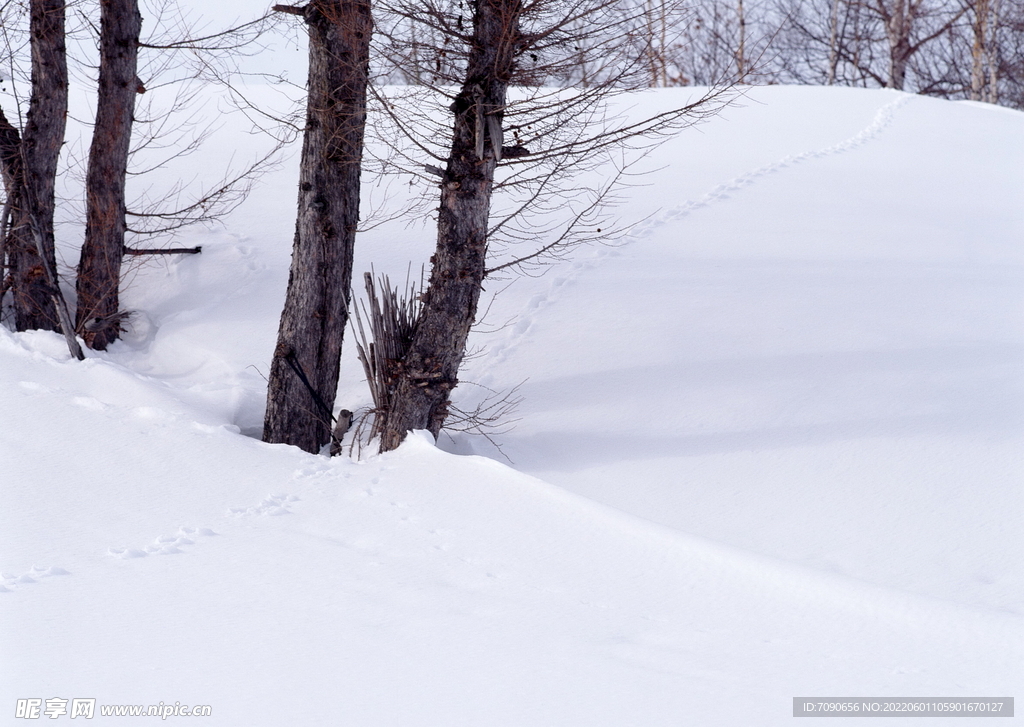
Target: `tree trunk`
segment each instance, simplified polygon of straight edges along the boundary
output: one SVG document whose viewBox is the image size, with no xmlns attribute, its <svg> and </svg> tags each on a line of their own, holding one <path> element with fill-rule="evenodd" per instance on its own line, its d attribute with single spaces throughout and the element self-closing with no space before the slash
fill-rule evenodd
<svg viewBox="0 0 1024 727">
<path fill-rule="evenodd" d="M 269 378 L 267 407 L 263 437 L 266 442 L 291 444 L 314 453 L 331 440 L 331 412 L 336 394 L 343 337 L 347 322 L 355 234 L 358 221 L 361 160 L 366 111 L 366 90 L 372 22 L 369 0 L 315 0 L 303 8 L 277 9 L 303 15 L 309 30 L 309 65 L 307 115 L 301 161 L 297 221 L 289 283 Z"/>
<path fill-rule="evenodd" d="M 891 11 L 886 18 L 886 29 L 890 54 L 890 74 L 887 87 L 899 90 L 903 90 L 905 83 L 906 72 L 910 57 L 913 51 L 910 40 L 911 24 L 913 7 L 907 7 L 907 0 L 895 0 Z"/>
<path fill-rule="evenodd" d="M 661 85 L 660 80 L 663 74 L 665 59 L 665 50 L 664 45 L 657 45 L 655 40 L 658 36 L 656 29 L 657 17 L 655 6 L 656 0 L 645 0 L 644 13 L 646 23 L 648 64 L 650 76 L 650 87 L 657 87 Z"/>
<path fill-rule="evenodd" d="M 1000 0 L 991 0 L 991 11 L 992 15 L 988 48 L 986 56 L 989 71 L 988 86 L 988 92 L 984 100 L 992 104 L 997 104 L 999 100 L 998 91 L 1000 60 L 1000 53 L 999 30 L 1001 25 Z"/>
<path fill-rule="evenodd" d="M 85 240 L 78 268 L 77 285 L 78 302 L 76 326 L 92 349 L 103 350 L 118 337 L 119 283 L 125 236 L 125 177 L 132 130 L 135 97 L 138 89 L 137 68 L 138 43 L 142 20 L 136 0 L 101 0 L 100 57 L 97 111 L 90 152 L 86 184 L 87 208 Z M 98 321 L 97 325 L 85 326 L 88 321 Z"/>
<path fill-rule="evenodd" d="M 68 85 L 65 42 L 65 0 L 32 0 L 30 10 L 31 54 L 32 58 L 31 97 L 21 146 L 24 192 L 21 196 L 21 222 L 13 227 L 8 246 L 16 330 L 32 329 L 60 330 L 60 325 L 45 265 L 55 274 L 56 268 L 53 226 L 55 176 L 66 124 Z M 34 219 L 41 237 L 44 260 L 40 255 L 26 219 L 29 215 Z"/>
<path fill-rule="evenodd" d="M 35 249 L 37 262 L 44 259 L 39 255 L 44 249 L 44 236 L 41 227 L 29 211 L 33 207 L 25 183 L 23 146 L 19 133 L 0 110 L 0 168 L 7 197 L 0 221 L 0 265 L 9 266 L 12 272 L 0 282 L 0 302 L 8 289 L 15 286 L 15 265 L 20 257 L 24 260 L 26 250 Z M 80 360 L 84 360 L 84 355 L 75 337 L 70 315 L 60 290 L 54 267 L 40 262 L 39 267 L 59 329 L 63 333 L 72 356 Z"/>
<path fill-rule="evenodd" d="M 14 277 L 8 275 L 9 259 L 13 260 L 15 246 L 22 244 L 15 238 L 20 232 L 20 226 L 25 224 L 21 199 L 23 182 L 20 133 L 7 119 L 0 108 L 0 174 L 2 174 L 5 196 L 3 218 L 0 222 L 0 296 L 0 304 L 4 295 L 11 285 Z"/>
<path fill-rule="evenodd" d="M 744 9 L 743 0 L 738 0 L 737 5 L 738 35 L 738 46 L 736 50 L 737 81 L 741 83 L 743 82 L 748 71 L 746 61 L 746 19 Z"/>
<path fill-rule="evenodd" d="M 508 80 L 512 73 L 518 41 L 518 22 L 522 9 L 520 0 L 477 0 L 474 15 L 474 35 L 462 88 L 451 108 L 454 114 L 452 146 L 442 183 L 441 202 L 438 214 L 438 240 L 428 288 L 409 352 L 404 359 L 381 444 L 382 452 L 396 448 L 410 430 L 427 429 L 436 437 L 448 413 L 450 391 L 456 386 L 470 328 L 474 322 L 485 269 L 489 212 L 494 173 L 502 145 L 501 128 Z"/>
<path fill-rule="evenodd" d="M 830 13 L 829 28 L 829 55 L 826 85 L 835 85 L 839 54 L 839 40 L 838 36 L 839 20 L 839 8 L 840 0 L 833 0 Z"/>
<path fill-rule="evenodd" d="M 988 0 L 974 0 L 973 5 L 974 16 L 972 26 L 973 33 L 971 86 L 969 96 L 970 100 L 978 101 L 982 100 L 986 81 L 985 66 L 988 55 L 987 51 L 990 43 L 988 28 L 989 14 L 989 5 Z"/>
</svg>

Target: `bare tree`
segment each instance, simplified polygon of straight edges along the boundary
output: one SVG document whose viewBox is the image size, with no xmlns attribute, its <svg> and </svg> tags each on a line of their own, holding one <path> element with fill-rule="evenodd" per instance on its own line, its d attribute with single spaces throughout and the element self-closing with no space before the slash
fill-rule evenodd
<svg viewBox="0 0 1024 727">
<path fill-rule="evenodd" d="M 982 100 L 982 94 L 988 80 L 986 72 L 986 66 L 990 65 L 989 59 L 992 48 L 990 25 L 991 25 L 991 9 L 989 0 L 976 0 L 973 4 L 973 20 L 972 24 L 973 40 L 971 52 L 972 64 L 970 95 L 971 100 Z"/>
<path fill-rule="evenodd" d="M 884 30 L 863 2 L 851 0 L 782 0 L 777 11 L 784 22 L 782 31 L 774 47 L 774 59 L 782 81 L 830 85 L 885 86 L 887 81 L 886 60 L 888 55 Z"/>
<path fill-rule="evenodd" d="M 828 68 L 827 73 L 826 85 L 833 85 L 836 80 L 836 74 L 839 58 L 839 49 L 838 45 L 839 37 L 839 16 L 840 0 L 832 0 L 831 9 L 829 16 Z"/>
<path fill-rule="evenodd" d="M 1016 38 L 1012 21 L 1014 7 L 1007 16 L 1000 0 L 963 0 L 962 5 L 966 13 L 965 22 L 949 31 L 943 52 L 928 58 L 929 63 L 918 72 L 928 79 L 933 93 L 953 98 L 965 98 L 992 103 L 1000 103 L 1001 86 L 1018 85 L 1022 79 L 1006 61 L 1017 55 L 1015 46 L 1019 47 L 1020 39 Z M 1018 18 L 1021 12 L 1019 5 L 1015 8 Z"/>
<path fill-rule="evenodd" d="M 1019 3 L 1012 3 L 1000 0 L 998 7 L 998 21 L 995 31 L 995 46 L 992 55 L 994 65 L 990 70 L 991 98 L 996 99 L 999 103 L 1024 110 L 1024 7 Z"/>
<path fill-rule="evenodd" d="M 120 270 L 125 246 L 125 184 L 136 94 L 144 90 L 137 74 L 138 47 L 142 21 L 137 0 L 105 0 L 101 3 L 100 56 L 97 111 L 90 152 L 86 186 L 87 209 L 85 240 L 80 259 L 77 278 L 77 326 L 89 346 L 103 351 L 118 335 Z"/>
<path fill-rule="evenodd" d="M 665 62 L 669 69 L 667 85 L 695 85 L 712 86 L 730 82 L 751 83 L 771 82 L 774 78 L 768 46 L 776 34 L 779 22 L 768 10 L 765 2 L 753 2 L 749 0 L 688 0 L 679 10 L 669 24 L 671 29 L 668 42 L 663 45 Z"/>
<path fill-rule="evenodd" d="M 127 247 L 126 232 L 135 240 L 169 235 L 187 225 L 215 220 L 243 199 L 252 180 L 271 162 L 273 151 L 242 170 L 230 171 L 211 188 L 197 190 L 181 181 L 159 192 L 141 184 L 149 173 L 200 149 L 209 132 L 191 120 L 202 94 L 208 96 L 212 83 L 224 88 L 238 73 L 231 62 L 250 51 L 268 27 L 268 15 L 229 30 L 198 36 L 172 0 L 143 0 L 155 22 L 147 42 L 139 40 L 139 0 L 102 0 L 97 18 L 88 6 L 74 6 L 76 24 L 64 22 L 51 33 L 62 36 L 66 92 L 69 74 L 77 84 L 98 84 L 97 118 L 70 121 L 93 132 L 87 168 L 72 139 L 61 159 L 61 186 L 65 189 L 58 206 L 50 183 L 50 218 L 30 215 L 27 201 L 36 195 L 7 187 L 10 231 L 2 260 L 9 271 L 0 295 L 11 289 L 16 327 L 25 328 L 18 303 L 25 298 L 18 271 L 28 269 L 54 282 L 44 284 L 37 298 L 60 296 L 53 239 L 55 222 L 85 223 L 85 243 L 80 260 L 77 281 L 79 305 L 77 325 L 59 326 L 72 335 L 77 331 L 95 348 L 104 348 L 117 337 L 121 320 L 128 314 L 118 309 L 122 255 L 138 260 L 143 254 L 197 252 L 200 248 Z M 20 115 L 19 92 L 31 83 L 30 120 L 37 97 L 39 53 L 27 49 L 40 43 L 35 13 L 28 31 L 18 4 L 7 3 L 0 7 L 1 56 L 10 94 Z M 49 265 L 35 264 L 32 242 L 31 220 L 41 221 Z M 33 125 L 26 122 L 19 156 L 30 153 Z M 126 179 L 133 179 L 143 190 L 125 204 Z M 89 58 L 92 44 L 99 42 L 99 78 Z M 68 114 L 50 109 L 44 118 L 64 121 Z M 140 64 L 138 48 L 144 48 L 149 57 Z M 63 306 L 62 298 L 55 315 L 59 320 Z M 32 70 L 26 73 L 30 55 Z"/>
<path fill-rule="evenodd" d="M 747 18 L 745 13 L 743 0 L 737 0 L 736 14 L 737 12 L 738 40 L 736 52 L 737 78 L 742 82 L 745 78 L 748 72 L 747 43 Z"/>
<path fill-rule="evenodd" d="M 887 86 L 902 91 L 904 87 L 907 66 L 913 51 L 913 45 L 911 41 L 911 34 L 921 3 L 913 0 L 875 0 L 873 8 L 879 15 L 884 23 L 887 38 L 889 43 L 890 61 L 890 71 Z"/>
<path fill-rule="evenodd" d="M 486 262 L 490 204 L 496 162 L 501 158 L 503 142 L 502 127 L 508 84 L 513 75 L 518 46 L 523 45 L 519 23 L 523 8 L 521 0 L 479 0 L 475 3 L 464 82 L 451 107 L 454 118 L 451 147 L 441 187 L 441 200 L 438 212 L 438 245 L 432 261 L 431 278 L 408 352 L 405 356 L 382 438 L 382 449 L 395 449 L 409 430 L 429 429 L 436 437 L 448 413 L 449 392 L 455 387 L 469 332 L 475 318 Z"/>
<path fill-rule="evenodd" d="M 942 93 L 935 82 L 934 62 L 942 55 L 941 44 L 962 25 L 967 9 L 962 3 L 950 3 L 939 0 L 788 0 L 780 5 L 780 14 L 786 18 L 786 30 L 778 47 L 779 63 L 785 70 L 784 79 L 803 82 L 884 87 L 928 93 Z"/>
<path fill-rule="evenodd" d="M 15 174 L 15 185 L 20 184 L 20 190 L 8 190 L 8 198 L 17 204 L 12 210 L 12 222 L 5 244 L 8 263 L 9 288 L 13 295 L 16 330 L 36 329 L 60 330 L 60 317 L 55 302 L 56 260 L 53 229 L 55 180 L 58 160 L 64 139 L 68 97 L 68 77 L 65 38 L 65 0 L 33 0 L 30 4 L 31 90 L 27 116 L 19 147 L 20 167 Z"/>
<path fill-rule="evenodd" d="M 7 119 L 0 108 L 0 172 L 2 176 L 5 196 L 0 221 L 0 265 L 6 268 L 8 245 L 12 214 L 18 210 L 22 184 L 21 180 L 20 133 Z M 12 282 L 8 276 L 2 275 L 0 279 L 0 300 L 1 302 Z"/>
<path fill-rule="evenodd" d="M 126 182 L 198 151 L 207 140 L 209 127 L 197 127 L 191 120 L 202 94 L 208 94 L 210 86 L 232 88 L 238 58 L 251 52 L 267 29 L 268 15 L 232 28 L 199 35 L 170 0 L 158 0 L 150 4 L 156 26 L 145 41 L 140 39 L 142 21 L 138 0 L 102 0 L 99 27 L 99 67 L 97 103 L 85 185 L 86 227 L 76 284 L 78 296 L 77 329 L 92 348 L 103 350 L 118 337 L 124 312 L 120 310 L 119 297 L 123 256 L 198 253 L 200 248 L 143 248 L 126 246 L 126 232 L 136 239 L 164 235 L 197 223 L 207 223 L 221 217 L 246 196 L 252 179 L 266 166 L 276 148 L 240 171 L 228 172 L 222 181 L 194 193 L 193 198 L 180 203 L 180 183 L 149 200 L 136 198 L 129 209 L 126 198 Z M 149 98 L 169 96 L 169 103 L 160 98 L 144 103 L 140 119 L 135 100 L 152 89 Z M 141 168 L 133 168 L 129 161 L 148 156 Z M 151 150 L 167 149 L 154 160 Z M 140 70 L 140 51 L 148 55 Z"/>
<path fill-rule="evenodd" d="M 443 2 L 387 5 L 387 11 L 427 25 L 452 39 L 442 50 L 458 73 L 425 90 L 377 96 L 383 118 L 372 126 L 391 138 L 404 134 L 409 144 L 386 163 L 440 184 L 440 204 L 437 208 L 437 247 L 431 259 L 431 273 L 408 349 L 392 369 L 396 372 L 380 448 L 394 449 L 412 429 L 427 429 L 436 436 L 450 415 L 450 392 L 455 388 L 485 279 L 510 274 L 560 257 L 575 245 L 608 238 L 611 225 L 606 210 L 628 167 L 626 149 L 644 146 L 709 112 L 713 106 L 707 96 L 686 107 L 632 123 L 607 111 L 609 102 L 620 92 L 651 84 L 650 55 L 635 45 L 635 30 L 645 28 L 644 6 L 629 6 L 610 0 L 581 0 L 568 4 L 539 0 L 478 0 L 469 7 Z M 578 74 L 576 89 L 540 88 L 537 80 L 567 77 L 587 63 L 586 84 Z M 599 189 L 575 180 L 579 175 L 600 168 L 608 175 Z M 384 57 L 401 58 L 402 38 L 388 37 Z M 444 98 L 450 118 L 446 129 L 434 103 Z M 432 52 L 420 49 L 418 56 L 430 65 Z M 459 84 L 453 96 L 445 82 Z M 495 208 L 493 196 L 497 193 L 504 200 Z M 423 164 L 424 157 L 439 164 Z"/>
<path fill-rule="evenodd" d="M 308 98 L 300 171 L 297 222 L 289 284 L 270 373 L 263 439 L 268 442 L 288 443 L 314 453 L 330 441 L 344 330 L 348 320 L 353 249 L 359 214 L 359 188 L 366 110 L 366 94 L 372 23 L 369 0 L 314 0 L 304 7 L 275 6 L 276 10 L 303 17 L 309 34 Z"/>
<path fill-rule="evenodd" d="M 25 165 L 25 156 L 22 139 L 16 128 L 12 126 L 0 110 L 0 162 L 6 195 L 0 222 L 0 260 L 8 258 L 12 212 L 17 213 L 18 219 L 14 222 L 13 233 L 22 236 L 27 236 L 29 240 L 19 240 L 22 244 L 33 245 L 41 264 L 41 273 L 61 330 L 73 357 L 82 360 L 84 356 L 76 338 L 68 309 L 61 292 L 54 266 L 46 263 L 44 229 L 33 212 L 38 206 L 32 196 L 32 189 L 26 184 Z M 5 278 L 0 286 L 0 300 L 12 284 L 10 278 Z"/>
</svg>

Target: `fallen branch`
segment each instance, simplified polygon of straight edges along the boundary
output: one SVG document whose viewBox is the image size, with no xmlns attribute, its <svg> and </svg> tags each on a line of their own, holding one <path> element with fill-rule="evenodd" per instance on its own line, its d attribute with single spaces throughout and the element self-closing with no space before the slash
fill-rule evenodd
<svg viewBox="0 0 1024 727">
<path fill-rule="evenodd" d="M 202 246 L 197 246 L 193 248 L 176 248 L 154 249 L 124 248 L 124 254 L 137 256 L 144 255 L 190 254 L 200 254 L 202 250 Z"/>
<path fill-rule="evenodd" d="M 85 359 L 84 353 L 78 343 L 65 300 L 59 287 L 59 283 L 56 272 L 51 268 L 50 262 L 46 255 L 44 240 L 38 220 L 31 211 L 28 215 L 30 229 L 50 290 L 51 297 L 57 312 L 63 334 L 70 352 L 73 357 L 80 361 Z M 25 190 L 26 196 L 30 195 L 26 184 Z"/>
</svg>

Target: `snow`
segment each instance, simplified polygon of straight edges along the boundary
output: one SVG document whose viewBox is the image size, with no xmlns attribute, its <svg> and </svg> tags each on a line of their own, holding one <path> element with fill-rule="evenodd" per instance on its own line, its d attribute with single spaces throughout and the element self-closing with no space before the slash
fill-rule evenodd
<svg viewBox="0 0 1024 727">
<path fill-rule="evenodd" d="M 210 725 L 523 726 L 771 725 L 789 723 L 796 696 L 1016 696 L 1021 685 L 1024 360 L 1024 164 L 1024 114 L 984 106 L 852 88 L 753 88 L 739 104 L 660 147 L 619 215 L 642 223 L 620 245 L 582 249 L 541 277 L 520 279 L 494 299 L 463 379 L 502 391 L 523 382 L 519 422 L 497 438 L 505 455 L 480 438 L 413 435 L 397 453 L 332 459 L 258 441 L 265 382 L 287 275 L 294 210 L 294 155 L 220 229 L 192 233 L 182 244 L 203 244 L 203 255 L 156 261 L 138 270 L 124 298 L 137 313 L 123 342 L 80 363 L 69 359 L 61 337 L 0 330 L 1 481 L 0 536 L 0 705 L 26 698 L 96 698 L 99 704 L 211 704 Z M 356 270 L 377 269 L 399 277 L 428 258 L 434 242 L 427 223 L 385 225 L 362 236 Z M 358 409 L 369 401 L 348 337 L 337 406 Z M 671 105 L 691 92 L 672 89 L 637 95 L 635 114 Z M 74 234 L 65 230 L 65 257 L 73 257 Z"/>
</svg>

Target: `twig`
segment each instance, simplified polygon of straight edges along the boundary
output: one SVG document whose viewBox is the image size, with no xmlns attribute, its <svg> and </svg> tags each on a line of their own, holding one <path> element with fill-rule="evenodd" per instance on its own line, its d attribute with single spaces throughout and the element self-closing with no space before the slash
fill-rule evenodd
<svg viewBox="0 0 1024 727">
<path fill-rule="evenodd" d="M 272 6 L 273 11 L 291 14 L 301 16 L 305 16 L 306 12 L 305 6 L 279 5 Z"/>
<path fill-rule="evenodd" d="M 125 255 L 139 256 L 144 255 L 158 255 L 181 254 L 200 254 L 202 251 L 202 246 L 196 246 L 192 248 L 176 248 L 154 249 L 142 249 L 125 247 L 123 251 Z"/>
</svg>

